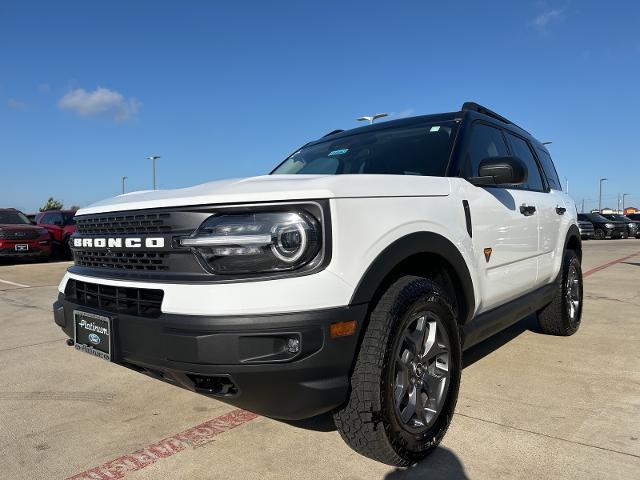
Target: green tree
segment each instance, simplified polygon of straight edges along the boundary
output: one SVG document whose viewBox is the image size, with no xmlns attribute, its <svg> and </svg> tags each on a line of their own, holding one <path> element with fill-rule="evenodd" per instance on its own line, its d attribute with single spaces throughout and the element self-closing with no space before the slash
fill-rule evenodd
<svg viewBox="0 0 640 480">
<path fill-rule="evenodd" d="M 45 204 L 40 209 L 41 212 L 52 210 L 59 210 L 63 208 L 63 204 L 62 202 L 57 200 L 52 197 L 49 197 L 49 198 Z"/>
<path fill-rule="evenodd" d="M 76 211 L 80 209 L 81 207 L 76 205 L 72 205 L 70 208 L 70 210 Z"/>
</svg>

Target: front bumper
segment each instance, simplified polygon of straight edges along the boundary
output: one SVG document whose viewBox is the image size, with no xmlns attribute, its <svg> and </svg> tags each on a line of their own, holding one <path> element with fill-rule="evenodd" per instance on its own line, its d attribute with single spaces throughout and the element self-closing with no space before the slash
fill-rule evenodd
<svg viewBox="0 0 640 480">
<path fill-rule="evenodd" d="M 40 238 L 36 240 L 31 239 L 27 240 L 10 240 L 0 239 L 0 257 L 22 258 L 25 257 L 48 257 L 51 253 L 51 240 Z M 16 245 L 27 245 L 27 250 L 16 250 Z"/>
<path fill-rule="evenodd" d="M 27 257 L 44 258 L 50 256 L 51 252 L 51 246 L 49 245 L 29 244 L 29 247 L 27 251 L 17 251 L 14 244 L 8 245 L 7 242 L 2 242 L 2 246 L 0 246 L 0 258 L 23 258 Z"/>
<path fill-rule="evenodd" d="M 178 386 L 212 397 L 265 416 L 290 420 L 308 418 L 334 409 L 345 401 L 349 386 L 349 377 L 356 352 L 360 330 L 367 313 L 367 304 L 303 312 L 262 315 L 232 316 L 213 316 L 162 314 L 155 318 L 105 312 L 72 303 L 61 292 L 54 308 L 55 321 L 71 339 L 74 335 L 73 311 L 79 310 L 112 317 L 112 360 L 116 363 Z M 350 336 L 330 338 L 330 324 L 352 320 L 357 322 L 356 332 Z M 289 352 L 289 339 L 298 339 L 299 351 Z"/>
</svg>

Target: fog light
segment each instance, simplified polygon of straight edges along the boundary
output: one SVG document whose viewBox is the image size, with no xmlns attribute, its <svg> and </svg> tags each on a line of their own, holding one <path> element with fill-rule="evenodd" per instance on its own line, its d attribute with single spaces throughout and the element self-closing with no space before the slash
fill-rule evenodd
<svg viewBox="0 0 640 480">
<path fill-rule="evenodd" d="M 286 346 L 287 352 L 294 354 L 294 353 L 298 353 L 300 350 L 300 340 L 296 338 L 288 338 Z"/>
</svg>

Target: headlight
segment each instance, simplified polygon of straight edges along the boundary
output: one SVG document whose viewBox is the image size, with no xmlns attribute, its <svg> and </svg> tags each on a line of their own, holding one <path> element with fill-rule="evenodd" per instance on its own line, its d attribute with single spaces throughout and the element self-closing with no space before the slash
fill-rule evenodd
<svg viewBox="0 0 640 480">
<path fill-rule="evenodd" d="M 221 275 L 278 272 L 295 270 L 311 263 L 317 258 L 321 250 L 322 242 L 321 223 L 311 214 L 301 209 L 293 211 L 268 211 L 215 214 L 207 219 L 192 236 L 179 239 L 180 246 L 193 248 L 195 252 L 212 272 Z"/>
<path fill-rule="evenodd" d="M 39 235 L 43 236 L 45 235 L 49 235 L 49 231 L 47 229 L 43 228 L 42 228 L 40 229 L 39 230 Z"/>
<path fill-rule="evenodd" d="M 612 229 L 616 226 L 615 225 L 611 223 L 607 223 L 603 226 L 606 226 L 604 227 L 608 229 Z"/>
</svg>

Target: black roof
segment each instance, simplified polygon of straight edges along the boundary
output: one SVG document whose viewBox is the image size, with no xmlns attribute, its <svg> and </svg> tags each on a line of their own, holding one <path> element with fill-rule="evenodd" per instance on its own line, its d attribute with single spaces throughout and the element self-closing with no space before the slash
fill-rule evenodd
<svg viewBox="0 0 640 480">
<path fill-rule="evenodd" d="M 460 111 L 416 116 L 393 120 L 385 121 L 347 130 L 335 130 L 314 141 L 309 142 L 307 145 L 311 145 L 329 140 L 350 136 L 355 134 L 392 128 L 403 127 L 425 123 L 455 120 L 461 120 L 468 116 L 488 120 L 495 122 L 500 122 L 504 126 L 532 139 L 538 147 L 547 150 L 544 146 L 528 132 L 501 115 L 485 107 L 474 102 L 465 102 Z"/>
</svg>

